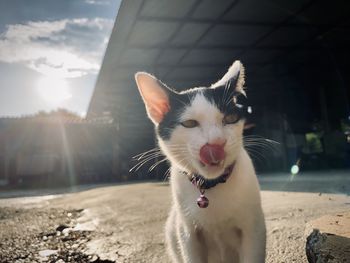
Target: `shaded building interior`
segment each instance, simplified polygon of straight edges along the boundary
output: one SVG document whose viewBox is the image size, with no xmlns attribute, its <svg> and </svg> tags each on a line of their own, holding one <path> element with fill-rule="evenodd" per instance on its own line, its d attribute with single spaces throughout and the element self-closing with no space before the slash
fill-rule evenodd
<svg viewBox="0 0 350 263">
<path fill-rule="evenodd" d="M 274 140 L 281 143 L 261 150 L 258 146 L 255 150 L 261 153 L 252 154 L 258 171 L 288 171 L 293 164 L 297 164 L 304 170 L 339 168 L 349 168 L 349 124 L 350 76 L 349 72 L 350 16 L 350 3 L 346 0 L 337 2 L 305 0 L 290 1 L 270 0 L 203 1 L 191 0 L 170 1 L 152 0 L 127 0 L 121 4 L 88 112 L 88 118 L 94 118 L 110 113 L 118 127 L 117 141 L 122 159 L 128 168 L 132 167 L 131 157 L 155 146 L 152 123 L 146 117 L 145 111 L 134 81 L 134 73 L 138 71 L 146 71 L 153 74 L 173 88 L 180 90 L 198 86 L 208 86 L 222 76 L 233 61 L 239 59 L 246 66 L 246 90 L 253 112 L 250 121 L 256 126 L 245 132 Z"/>
</svg>

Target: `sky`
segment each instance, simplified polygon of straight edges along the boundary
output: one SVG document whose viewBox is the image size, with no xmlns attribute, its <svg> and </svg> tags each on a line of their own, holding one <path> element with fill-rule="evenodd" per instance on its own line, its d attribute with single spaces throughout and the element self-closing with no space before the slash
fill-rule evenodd
<svg viewBox="0 0 350 263">
<path fill-rule="evenodd" d="M 94 87 L 119 6 L 121 0 L 0 0 L 0 117 L 9 116 L 23 116 L 30 115 L 42 110 L 49 111 L 59 108 L 64 108 L 83 116 L 86 112 Z"/>
</svg>

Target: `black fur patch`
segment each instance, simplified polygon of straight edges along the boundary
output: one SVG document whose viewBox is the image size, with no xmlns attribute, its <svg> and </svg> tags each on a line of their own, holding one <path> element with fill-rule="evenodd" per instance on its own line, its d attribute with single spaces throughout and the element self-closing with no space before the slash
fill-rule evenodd
<svg viewBox="0 0 350 263">
<path fill-rule="evenodd" d="M 181 125 L 178 121 L 179 117 L 184 111 L 191 103 L 194 97 L 197 93 L 191 92 L 185 94 L 183 93 L 177 93 L 173 91 L 170 91 L 169 94 L 170 107 L 170 111 L 165 115 L 162 121 L 158 126 L 157 131 L 158 135 L 164 140 L 169 140 L 173 129 L 178 125 Z"/>
<path fill-rule="evenodd" d="M 225 115 L 236 113 L 239 113 L 242 118 L 245 116 L 246 108 L 246 103 L 241 104 L 244 96 L 241 94 L 235 91 L 236 82 L 231 85 L 227 86 L 222 86 L 214 88 L 202 88 L 190 89 L 186 91 L 179 93 L 172 91 L 169 92 L 170 107 L 170 111 L 165 115 L 163 120 L 158 126 L 157 131 L 158 135 L 164 140 L 169 140 L 172 132 L 176 126 L 181 124 L 178 121 L 180 115 L 184 112 L 186 108 L 190 106 L 194 98 L 198 93 L 202 93 L 207 100 L 214 105 Z M 237 97 L 237 104 L 234 104 L 233 97 Z M 244 107 L 239 107 L 240 104 Z"/>
</svg>

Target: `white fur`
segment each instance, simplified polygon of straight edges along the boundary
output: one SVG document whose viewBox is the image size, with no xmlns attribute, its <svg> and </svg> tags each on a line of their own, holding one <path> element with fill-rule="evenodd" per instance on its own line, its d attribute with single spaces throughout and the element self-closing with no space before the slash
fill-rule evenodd
<svg viewBox="0 0 350 263">
<path fill-rule="evenodd" d="M 200 123 L 200 127 L 190 129 L 179 126 L 173 132 L 170 141 L 159 140 L 160 146 L 172 162 L 171 175 L 171 184 L 173 199 L 173 206 L 166 225 L 166 237 L 168 250 L 174 263 L 192 263 L 196 262 L 207 263 L 233 262 L 248 263 L 264 262 L 265 254 L 265 226 L 263 213 L 261 207 L 259 187 L 252 163 L 242 144 L 243 121 L 233 125 L 222 126 L 221 121 L 223 116 L 216 107 L 199 94 L 195 98 L 190 106 L 180 118 L 187 119 L 195 119 Z M 209 207 L 204 209 L 198 207 L 196 201 L 199 196 L 199 191 L 189 181 L 182 171 L 197 172 L 209 178 L 217 177 L 222 173 L 225 167 L 235 160 L 235 166 L 231 176 L 225 184 L 220 184 L 213 188 L 206 191 L 206 195 L 210 201 Z M 225 148 L 227 155 L 223 167 L 207 170 L 199 165 L 198 160 L 199 150 L 201 146 L 210 141 L 225 138 L 227 142 Z"/>
<path fill-rule="evenodd" d="M 169 140 L 158 139 L 160 147 L 171 163 L 171 184 L 173 203 L 166 225 L 166 241 L 169 254 L 174 263 L 260 263 L 265 261 L 265 222 L 261 206 L 259 186 L 251 160 L 243 146 L 242 137 L 244 124 L 242 120 L 234 124 L 223 125 L 223 113 L 203 96 L 199 88 L 191 103 L 178 118 L 180 122 L 187 120 L 195 120 L 200 124 L 193 128 L 186 128 L 180 125 L 173 129 Z M 192 184 L 183 172 L 200 174 L 207 178 L 214 178 L 222 174 L 225 168 L 235 161 L 234 168 L 226 183 L 219 184 L 213 188 L 206 190 L 205 194 L 210 202 L 208 208 L 199 208 L 196 202 L 200 192 Z M 158 112 L 154 113 L 148 109 L 156 107 L 164 111 L 161 115 L 166 113 L 167 107 L 158 107 L 164 99 L 161 95 L 155 94 L 158 99 L 154 99 L 153 91 L 160 89 L 157 82 L 149 80 L 149 76 L 143 74 L 143 78 L 136 79 L 150 117 L 158 125 L 157 120 Z M 224 162 L 217 166 L 204 166 L 199 163 L 199 156 L 200 148 L 207 143 L 215 144 L 217 142 L 225 142 L 224 150 L 226 154 Z M 240 62 L 236 61 L 222 79 L 210 87 L 214 88 L 225 85 L 232 78 L 237 79 L 236 90 L 244 94 L 243 88 L 244 80 L 244 70 Z"/>
<path fill-rule="evenodd" d="M 244 90 L 245 76 L 245 71 L 244 67 L 241 62 L 237 60 L 231 66 L 227 72 L 220 80 L 215 83 L 211 85 L 211 88 L 215 88 L 216 87 L 225 85 L 230 79 L 235 77 L 238 75 L 237 85 L 236 86 L 236 90 L 246 96 L 246 94 Z"/>
<path fill-rule="evenodd" d="M 158 140 L 163 151 L 170 160 L 172 164 L 178 166 L 182 169 L 191 172 L 195 171 L 209 178 L 214 178 L 223 173 L 225 167 L 233 162 L 236 157 L 238 150 L 242 145 L 242 134 L 244 123 L 241 121 L 234 125 L 223 126 L 222 124 L 223 114 L 200 93 L 192 101 L 191 107 L 187 108 L 183 114 L 179 118 L 181 122 L 187 119 L 194 119 L 201 123 L 199 127 L 189 129 L 182 126 L 177 126 L 172 133 L 171 140 L 167 141 Z M 213 143 L 219 140 L 226 140 L 226 150 L 227 156 L 224 163 L 221 167 L 208 170 L 203 168 L 198 161 L 199 151 L 201 147 L 207 143 Z"/>
</svg>

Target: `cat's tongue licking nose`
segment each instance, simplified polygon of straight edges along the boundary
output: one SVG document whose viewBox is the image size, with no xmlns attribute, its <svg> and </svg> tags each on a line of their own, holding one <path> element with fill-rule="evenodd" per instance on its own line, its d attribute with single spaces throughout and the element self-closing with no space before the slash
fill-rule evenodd
<svg viewBox="0 0 350 263">
<path fill-rule="evenodd" d="M 201 162 L 207 165 L 215 165 L 219 164 L 220 161 L 224 160 L 225 156 L 225 153 L 223 145 L 213 144 L 205 144 L 200 150 L 200 154 L 199 152 Z"/>
</svg>

